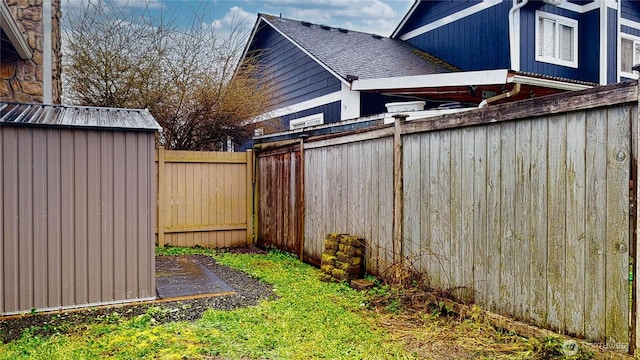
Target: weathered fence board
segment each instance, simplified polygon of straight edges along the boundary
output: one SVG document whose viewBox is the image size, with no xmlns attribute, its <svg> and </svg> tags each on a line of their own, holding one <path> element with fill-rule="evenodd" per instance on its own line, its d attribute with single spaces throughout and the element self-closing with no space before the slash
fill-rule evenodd
<svg viewBox="0 0 640 360">
<path fill-rule="evenodd" d="M 156 151 L 156 159 L 158 171 L 158 216 L 157 241 L 159 245 L 185 246 L 190 247 L 197 246 L 219 248 L 248 245 L 253 241 L 253 208 L 253 152 L 240 153 L 218 152 L 172 151 L 161 148 Z"/>
<path fill-rule="evenodd" d="M 334 232 L 355 234 L 366 237 L 368 243 L 367 252 L 370 260 L 366 264 L 368 271 L 375 273 L 382 271 L 392 262 L 392 208 L 393 204 L 392 147 L 392 139 L 385 138 L 355 143 L 305 149 L 305 231 L 305 239 L 323 239 L 327 233 Z M 305 255 L 312 259 L 320 259 L 324 246 L 323 241 L 305 241 L 304 250 Z"/>
<path fill-rule="evenodd" d="M 628 281 L 629 249 L 630 245 L 628 183 L 631 178 L 631 114 L 637 110 L 634 90 L 625 85 L 544 99 L 541 105 L 545 112 L 534 111 L 532 102 L 524 102 L 421 121 L 412 121 L 402 125 L 402 257 L 425 276 L 430 285 L 436 288 L 464 287 L 455 294 L 466 300 L 472 300 L 493 311 L 562 332 L 573 334 L 622 348 L 630 343 Z M 364 236 L 367 242 L 366 267 L 370 273 L 383 273 L 393 261 L 393 139 L 389 128 L 358 134 L 306 140 L 304 144 L 304 255 L 319 260 L 326 233 L 341 232 Z M 579 102 L 590 99 L 588 106 L 580 107 Z M 277 227 L 281 222 L 276 221 L 269 226 Z"/>
<path fill-rule="evenodd" d="M 280 248 L 298 254 L 300 253 L 300 236 L 302 221 L 300 214 L 302 210 L 301 181 L 302 172 L 300 148 L 298 144 L 287 148 L 268 151 L 258 152 L 257 157 L 258 216 L 257 239 L 257 245 L 265 247 L 270 246 Z M 313 220 L 307 212 L 304 216 L 311 221 L 308 226 L 313 228 Z"/>
</svg>

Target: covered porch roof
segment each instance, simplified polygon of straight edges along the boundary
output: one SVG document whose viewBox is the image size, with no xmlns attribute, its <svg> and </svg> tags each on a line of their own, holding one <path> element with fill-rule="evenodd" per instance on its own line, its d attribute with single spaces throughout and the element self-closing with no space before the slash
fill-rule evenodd
<svg viewBox="0 0 640 360">
<path fill-rule="evenodd" d="M 354 80 L 351 84 L 351 90 L 376 93 L 386 95 L 428 100 L 457 102 L 467 104 L 479 104 L 484 100 L 512 90 L 519 83 L 519 92 L 509 97 L 510 101 L 522 100 L 528 98 L 544 96 L 561 92 L 586 89 L 598 85 L 594 84 L 504 69 L 493 70 L 461 72 L 385 78 Z"/>
</svg>

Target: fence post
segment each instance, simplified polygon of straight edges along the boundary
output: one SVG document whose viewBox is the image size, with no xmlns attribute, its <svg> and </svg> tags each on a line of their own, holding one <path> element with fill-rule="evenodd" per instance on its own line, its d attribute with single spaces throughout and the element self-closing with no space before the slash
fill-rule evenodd
<svg viewBox="0 0 640 360">
<path fill-rule="evenodd" d="M 638 186 L 638 176 L 637 162 L 640 155 L 640 127 L 638 123 L 640 119 L 640 85 L 636 81 L 636 92 L 638 95 L 638 100 L 636 103 L 636 113 L 631 115 L 631 141 L 632 147 L 631 176 L 631 180 L 633 187 L 631 197 L 633 207 L 630 211 L 632 215 L 630 219 L 632 222 L 632 228 L 630 232 L 630 247 L 633 260 L 632 280 L 631 313 L 631 333 L 630 350 L 631 354 L 637 355 L 640 350 L 640 330 L 638 326 L 640 323 L 640 313 L 638 310 L 638 300 L 640 297 L 640 290 L 638 286 L 638 276 L 640 273 L 640 250 L 637 244 L 638 222 L 640 218 L 640 206 L 638 206 L 638 200 L 640 197 L 640 186 Z"/>
<path fill-rule="evenodd" d="M 403 162 L 402 149 L 401 126 L 409 115 L 404 114 L 398 114 L 393 116 L 395 119 L 393 146 L 393 180 L 394 184 L 393 195 L 394 202 L 393 209 L 393 260 L 394 264 L 398 265 L 402 258 L 403 219 Z M 399 276 L 400 267 L 396 265 L 396 277 Z"/>
<path fill-rule="evenodd" d="M 254 160 L 253 151 L 250 149 L 246 151 L 246 236 L 247 246 L 253 245 L 254 224 L 253 217 L 253 199 L 254 201 L 253 192 L 253 175 Z"/>
<path fill-rule="evenodd" d="M 165 149 L 163 146 L 159 146 L 157 150 L 158 152 L 158 172 L 157 195 L 157 223 L 158 245 L 161 247 L 163 247 L 165 243 L 164 237 L 165 233 L 165 201 L 165 164 Z"/>
</svg>

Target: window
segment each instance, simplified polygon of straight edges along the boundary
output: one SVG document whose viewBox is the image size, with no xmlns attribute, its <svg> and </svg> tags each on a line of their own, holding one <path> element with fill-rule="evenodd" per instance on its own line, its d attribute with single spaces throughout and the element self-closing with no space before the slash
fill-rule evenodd
<svg viewBox="0 0 640 360">
<path fill-rule="evenodd" d="M 290 130 L 294 130 L 317 125 L 320 125 L 324 123 L 324 113 L 315 114 L 296 119 L 290 121 Z"/>
<path fill-rule="evenodd" d="M 621 38 L 621 76 L 629 78 L 638 78 L 637 73 L 632 70 L 632 67 L 637 64 L 640 64 L 640 38 L 631 37 L 627 35 Z"/>
<path fill-rule="evenodd" d="M 536 11 L 536 60 L 539 61 L 577 68 L 578 64 L 577 47 L 578 24 L 575 20 L 539 11 Z"/>
</svg>

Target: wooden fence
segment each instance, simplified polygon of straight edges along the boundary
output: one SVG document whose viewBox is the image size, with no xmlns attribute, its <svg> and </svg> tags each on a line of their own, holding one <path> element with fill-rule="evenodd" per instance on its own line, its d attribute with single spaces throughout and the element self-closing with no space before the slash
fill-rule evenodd
<svg viewBox="0 0 640 360">
<path fill-rule="evenodd" d="M 316 260 L 320 258 L 326 233 L 341 232 L 363 236 L 367 241 L 366 268 L 370 273 L 381 274 L 393 263 L 407 262 L 426 275 L 430 286 L 441 289 L 464 287 L 458 294 L 461 298 L 474 301 L 489 310 L 550 329 L 583 337 L 616 349 L 635 350 L 637 335 L 635 304 L 630 304 L 628 275 L 630 259 L 636 256 L 634 230 L 637 207 L 630 211 L 629 184 L 635 184 L 638 129 L 637 83 L 628 83 L 479 109 L 464 113 L 408 122 L 349 134 L 312 137 L 305 140 L 302 148 L 303 200 L 297 218 L 303 218 L 304 238 L 286 240 L 302 244 L 303 257 Z M 287 189 L 265 186 L 260 179 L 260 200 Z M 258 158 L 258 172 L 268 160 L 266 155 Z M 285 226 L 272 219 L 270 230 Z M 260 212 L 271 203 L 259 202 Z M 260 232 L 268 232 L 260 222 Z"/>
<path fill-rule="evenodd" d="M 302 199 L 302 168 L 300 147 L 298 143 L 294 145 L 262 152 L 257 155 L 258 161 L 262 164 L 256 171 L 257 189 L 269 189 L 266 191 L 257 193 L 258 203 L 263 205 L 258 207 L 257 216 L 259 226 L 257 228 L 257 245 L 263 247 L 272 246 L 298 254 L 302 251 L 302 229 L 304 212 L 299 211 L 303 208 Z"/>
<path fill-rule="evenodd" d="M 171 151 L 160 148 L 156 152 L 156 157 L 158 180 L 158 212 L 157 243 L 161 246 L 165 245 L 190 247 L 197 246 L 218 248 L 247 245 L 252 243 L 253 233 L 253 184 L 253 155 L 251 151 L 244 153 L 180 151 Z"/>
</svg>

